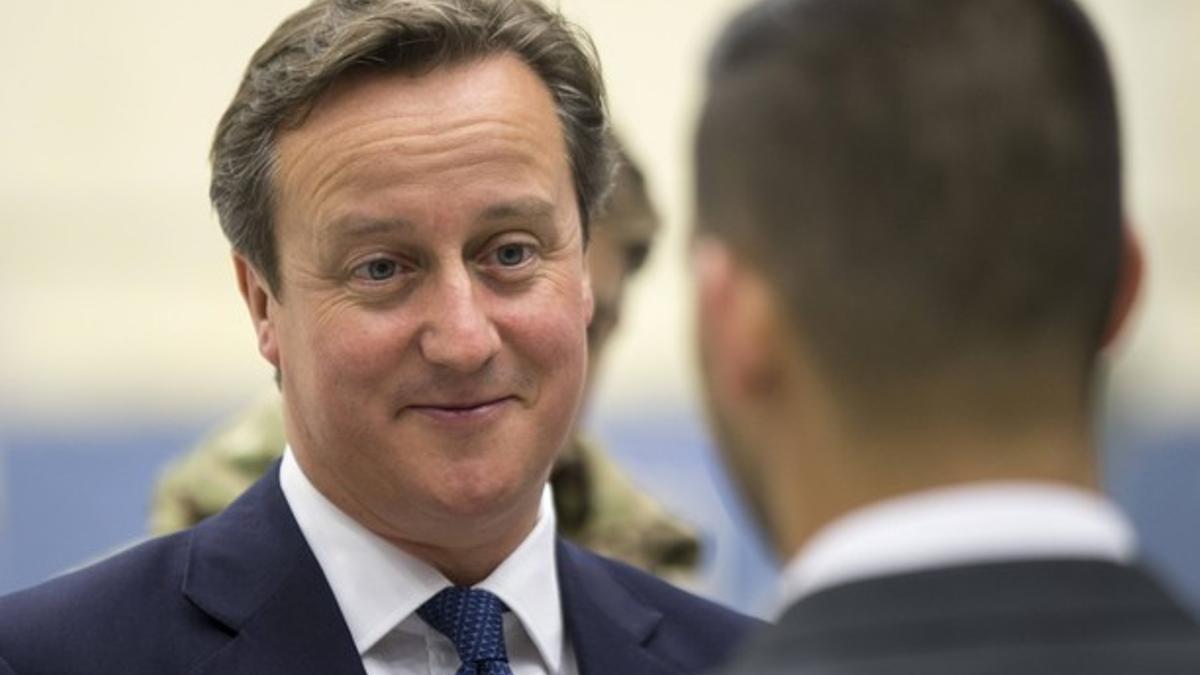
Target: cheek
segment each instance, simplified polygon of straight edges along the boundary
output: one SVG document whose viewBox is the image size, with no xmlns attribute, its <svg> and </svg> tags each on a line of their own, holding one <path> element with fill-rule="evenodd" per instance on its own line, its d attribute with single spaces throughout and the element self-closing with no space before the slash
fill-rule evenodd
<svg viewBox="0 0 1200 675">
<path fill-rule="evenodd" d="M 514 347 L 544 367 L 557 371 L 561 369 L 570 371 L 577 366 L 586 365 L 586 333 L 589 313 L 582 285 L 576 285 L 574 291 L 566 289 L 538 297 L 527 297 L 507 313 L 502 320 L 509 329 Z"/>
<path fill-rule="evenodd" d="M 586 308 L 578 286 L 571 289 L 559 287 L 556 292 L 524 297 L 508 305 L 503 313 L 497 315 L 496 322 L 507 348 L 513 355 L 520 371 L 534 380 L 538 392 L 539 406 L 549 414 L 550 409 L 570 421 L 582 395 L 588 360 L 586 331 L 587 321 Z"/>
<path fill-rule="evenodd" d="M 372 312 L 344 303 L 330 303 L 313 307 L 303 317 L 299 317 L 289 325 L 291 336 L 290 360 L 285 357 L 285 367 L 289 370 L 301 369 L 307 372 L 312 384 L 321 389 L 335 389 L 344 394 L 388 372 L 387 364 L 394 364 L 407 339 L 407 329 L 403 315 L 393 312 Z"/>
</svg>

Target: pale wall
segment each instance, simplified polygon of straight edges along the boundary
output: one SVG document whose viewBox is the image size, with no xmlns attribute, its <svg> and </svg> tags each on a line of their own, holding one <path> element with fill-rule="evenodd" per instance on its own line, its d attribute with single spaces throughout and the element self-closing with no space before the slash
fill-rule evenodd
<svg viewBox="0 0 1200 675">
<path fill-rule="evenodd" d="M 226 246 L 208 204 L 206 150 L 214 124 L 231 95 L 247 57 L 281 16 L 301 3 L 282 0 L 118 0 L 106 1 L 5 2 L 0 10 L 0 382 L 0 416 L 25 424 L 41 421 L 90 423 L 135 411 L 168 418 L 196 416 L 233 405 L 266 385 L 270 374 L 255 354 L 253 336 L 234 288 Z M 1088 2 L 1112 46 L 1122 86 L 1132 212 L 1147 240 L 1152 268 L 1147 301 L 1118 373 L 1117 386 L 1145 408 L 1180 412 L 1200 401 L 1200 271 L 1196 264 L 1200 166 L 1200 2 L 1193 0 L 1095 0 Z M 715 28 L 739 3 L 732 0 L 566 0 L 563 8 L 592 31 L 604 59 L 616 119 L 646 165 L 669 230 L 634 292 L 625 330 L 614 349 L 602 394 L 602 408 L 619 415 L 624 410 L 689 407 L 694 383 L 683 255 L 688 206 L 688 157 L 703 54 Z"/>
</svg>

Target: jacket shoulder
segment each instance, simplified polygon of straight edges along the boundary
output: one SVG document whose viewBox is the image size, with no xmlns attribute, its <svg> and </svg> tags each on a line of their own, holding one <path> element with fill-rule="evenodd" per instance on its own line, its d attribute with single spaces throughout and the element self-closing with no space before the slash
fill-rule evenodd
<svg viewBox="0 0 1200 675">
<path fill-rule="evenodd" d="M 699 626 L 710 627 L 723 634 L 738 633 L 764 625 L 763 621 L 738 612 L 728 607 L 685 590 L 648 573 L 624 563 L 604 558 L 600 558 L 609 568 L 614 577 L 635 596 L 654 606 L 663 610 L 666 617 L 677 621 L 684 626 L 695 622 Z"/>
<path fill-rule="evenodd" d="M 180 670 L 179 659 L 191 651 L 193 639 L 220 634 L 212 622 L 186 599 L 181 590 L 186 572 L 190 532 L 145 542 L 91 565 L 0 598 L 0 658 L 21 675 L 41 674 L 174 672 Z"/>
<path fill-rule="evenodd" d="M 698 662 L 713 664 L 724 662 L 748 634 L 765 625 L 762 621 L 743 614 L 677 587 L 657 577 L 624 563 L 606 558 L 564 542 L 564 546 L 576 565 L 595 574 L 604 574 L 645 607 L 652 609 L 662 615 L 651 638 L 659 649 L 669 653 L 686 654 Z"/>
<path fill-rule="evenodd" d="M 819 591 L 794 603 L 775 626 L 763 632 L 747 646 L 727 675 L 774 675 L 802 668 L 807 672 L 883 675 L 894 673 L 946 674 L 961 673 L 1085 672 L 1094 675 L 1153 673 L 1160 675 L 1200 674 L 1200 625 L 1182 609 L 1152 575 L 1141 569 L 1112 562 L 1078 559 L 985 562 L 859 580 Z"/>
</svg>

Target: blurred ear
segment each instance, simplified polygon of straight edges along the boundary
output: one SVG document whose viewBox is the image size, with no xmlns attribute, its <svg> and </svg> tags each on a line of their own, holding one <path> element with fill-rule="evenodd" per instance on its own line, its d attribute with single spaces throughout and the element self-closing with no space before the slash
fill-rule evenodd
<svg viewBox="0 0 1200 675">
<path fill-rule="evenodd" d="M 697 291 L 699 339 L 711 388 L 720 390 L 709 392 L 716 405 L 741 407 L 775 394 L 783 374 L 781 366 L 784 360 L 780 310 L 776 305 L 775 295 L 759 271 L 738 256 L 724 243 L 712 238 L 700 237 L 694 242 L 693 260 Z"/>
<path fill-rule="evenodd" d="M 1145 273 L 1145 259 L 1140 239 L 1127 221 L 1122 227 L 1123 235 L 1122 251 L 1116 287 L 1106 329 L 1102 337 L 1101 350 L 1110 348 L 1127 324 L 1138 299 Z"/>
<path fill-rule="evenodd" d="M 585 326 L 590 326 L 595 317 L 595 297 L 590 275 L 590 271 L 585 256 L 584 269 L 582 277 L 582 288 L 581 288 L 585 322 Z"/>
<path fill-rule="evenodd" d="M 264 278 L 248 260 L 239 253 L 233 252 L 233 260 L 239 289 L 248 309 L 257 337 L 260 354 L 278 370 L 280 366 L 278 347 L 274 323 L 276 302 L 269 286 Z"/>
</svg>

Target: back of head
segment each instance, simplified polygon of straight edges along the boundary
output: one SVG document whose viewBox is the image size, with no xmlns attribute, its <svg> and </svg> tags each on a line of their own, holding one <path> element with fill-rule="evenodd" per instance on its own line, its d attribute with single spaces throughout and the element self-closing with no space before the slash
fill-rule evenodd
<svg viewBox="0 0 1200 675">
<path fill-rule="evenodd" d="M 1121 248 L 1120 156 L 1113 87 L 1101 44 L 1082 13 L 1068 0 L 783 0 L 764 2 L 745 13 L 727 30 L 710 64 L 709 92 L 697 146 L 698 228 L 726 240 L 763 272 L 784 299 L 792 322 L 840 397 L 883 414 L 917 387 L 939 380 L 980 387 L 1025 378 L 1050 378 L 1085 400 L 1114 288 Z"/>
</svg>

